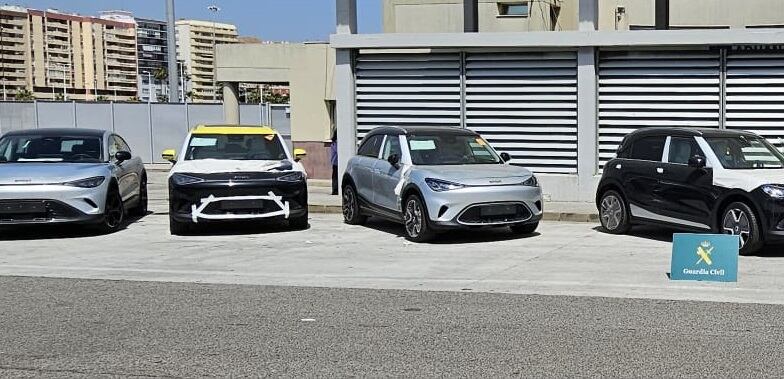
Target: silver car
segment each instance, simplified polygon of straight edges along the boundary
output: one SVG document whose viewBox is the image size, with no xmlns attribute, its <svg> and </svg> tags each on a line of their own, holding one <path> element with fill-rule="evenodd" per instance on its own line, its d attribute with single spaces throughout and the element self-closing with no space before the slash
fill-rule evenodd
<svg viewBox="0 0 784 379">
<path fill-rule="evenodd" d="M 535 231 L 542 216 L 542 195 L 536 177 L 527 169 L 509 164 L 510 156 L 506 153 L 498 154 L 481 136 L 469 130 L 449 127 L 378 127 L 369 132 L 360 144 L 357 156 L 351 158 L 342 182 L 342 198 L 344 219 L 347 224 L 362 224 L 368 216 L 375 216 L 403 223 L 407 239 L 418 242 L 428 240 L 439 230 L 460 228 L 509 226 L 516 233 L 530 234 Z"/>
<path fill-rule="evenodd" d="M 105 232 L 112 232 L 120 228 L 127 212 L 143 216 L 147 211 L 146 175 L 141 158 L 132 156 L 130 148 L 123 138 L 108 130 L 70 129 L 39 129 L 15 131 L 4 134 L 0 139 L 0 225 L 70 223 L 82 223 L 96 225 Z"/>
</svg>

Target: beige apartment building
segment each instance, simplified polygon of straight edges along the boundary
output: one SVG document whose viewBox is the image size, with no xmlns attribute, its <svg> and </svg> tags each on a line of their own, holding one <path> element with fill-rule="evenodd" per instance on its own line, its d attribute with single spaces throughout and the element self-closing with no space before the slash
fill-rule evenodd
<svg viewBox="0 0 784 379">
<path fill-rule="evenodd" d="M 88 17 L 48 10 L 39 10 L 5 6 L 0 8 L 0 48 L 2 52 L 0 63 L 5 96 L 8 100 L 24 89 L 31 92 L 38 99 L 94 100 L 98 97 L 114 100 L 129 100 L 136 96 L 136 67 L 137 63 L 135 25 L 131 17 L 108 19 Z"/>
<path fill-rule="evenodd" d="M 670 0 L 670 29 L 706 29 L 784 27 L 784 0 Z M 577 24 L 579 0 L 479 0 L 478 15 L 479 32 L 512 32 L 577 30 Z M 392 33 L 463 32 L 463 0 L 383 0 L 383 32 Z M 599 0 L 599 30 L 623 30 L 652 29 L 654 25 L 654 0 Z"/>
<path fill-rule="evenodd" d="M 191 92 L 191 99 L 195 102 L 210 102 L 222 100 L 222 94 L 215 79 L 214 70 L 214 47 L 218 44 L 233 44 L 239 42 L 236 25 L 208 21 L 192 20 L 180 20 L 176 22 L 177 44 L 177 59 L 184 62 L 187 73 L 190 77 L 187 87 Z"/>
</svg>

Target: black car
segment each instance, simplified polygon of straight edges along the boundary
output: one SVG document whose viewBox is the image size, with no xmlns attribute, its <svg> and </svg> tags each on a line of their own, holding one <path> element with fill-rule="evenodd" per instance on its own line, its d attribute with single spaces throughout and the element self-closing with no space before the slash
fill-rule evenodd
<svg viewBox="0 0 784 379">
<path fill-rule="evenodd" d="M 697 231 L 738 235 L 740 239 L 740 254 L 749 254 L 759 250 L 765 243 L 784 242 L 784 155 L 775 147 L 758 135 L 748 132 L 710 129 L 662 128 L 645 128 L 630 134 L 621 141 L 616 157 L 606 163 L 597 191 L 596 202 L 603 228 L 609 233 L 620 234 L 627 232 L 633 224 L 657 224 Z"/>
</svg>

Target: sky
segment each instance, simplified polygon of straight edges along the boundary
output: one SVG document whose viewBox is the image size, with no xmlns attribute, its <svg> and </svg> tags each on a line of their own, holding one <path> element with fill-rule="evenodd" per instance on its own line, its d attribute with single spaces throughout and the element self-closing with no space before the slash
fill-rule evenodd
<svg viewBox="0 0 784 379">
<path fill-rule="evenodd" d="M 175 0 L 175 15 L 177 19 L 183 18 L 212 20 L 212 14 L 206 8 L 213 4 L 221 8 L 216 17 L 216 21 L 236 24 L 241 36 L 254 36 L 263 40 L 299 42 L 304 41 L 326 41 L 335 28 L 335 0 Z M 4 4 L 40 9 L 54 8 L 65 12 L 78 13 L 84 15 L 96 15 L 103 10 L 124 10 L 133 12 L 135 17 L 165 20 L 165 0 L 0 0 Z M 380 32 L 382 28 L 381 0 L 357 0 L 358 26 L 359 33 L 373 33 Z"/>
</svg>

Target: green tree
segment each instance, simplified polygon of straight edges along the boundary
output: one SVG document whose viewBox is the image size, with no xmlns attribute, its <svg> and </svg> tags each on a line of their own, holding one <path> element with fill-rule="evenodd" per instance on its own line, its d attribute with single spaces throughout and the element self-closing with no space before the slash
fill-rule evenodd
<svg viewBox="0 0 784 379">
<path fill-rule="evenodd" d="M 34 95 L 30 90 L 26 89 L 20 89 L 15 95 L 15 99 L 18 101 L 30 101 L 35 100 L 35 96 Z"/>
<path fill-rule="evenodd" d="M 63 94 L 58 92 L 58 93 L 55 94 L 54 100 L 57 101 L 64 101 L 65 99 Z"/>
<path fill-rule="evenodd" d="M 167 80 L 168 76 L 168 73 L 165 67 L 160 67 L 153 72 L 153 77 L 157 80 L 162 82 L 163 81 Z"/>
<path fill-rule="evenodd" d="M 103 95 L 100 95 L 95 98 L 95 101 L 108 101 L 108 99 L 107 97 Z"/>
<path fill-rule="evenodd" d="M 261 98 L 259 89 L 258 88 L 254 88 L 246 92 L 246 102 L 256 104 L 261 102 Z"/>
</svg>

